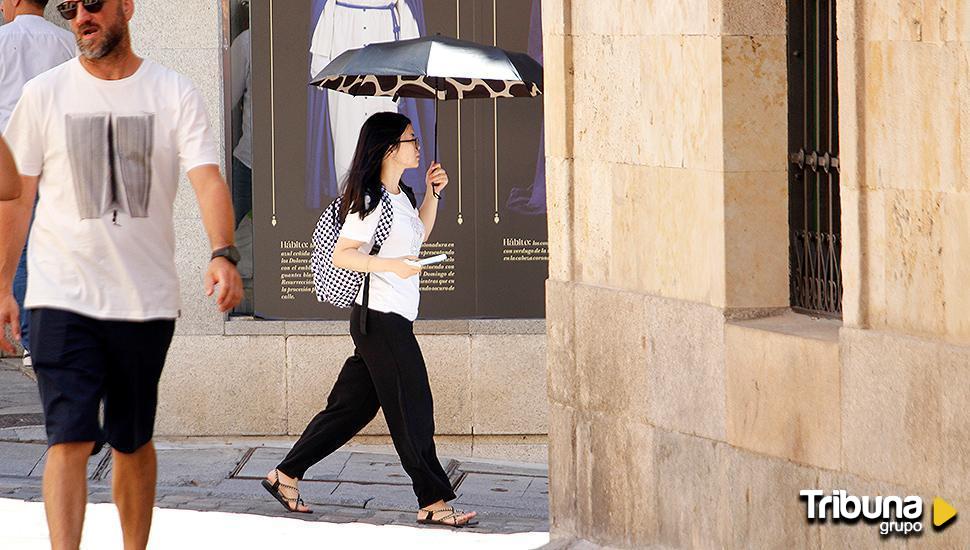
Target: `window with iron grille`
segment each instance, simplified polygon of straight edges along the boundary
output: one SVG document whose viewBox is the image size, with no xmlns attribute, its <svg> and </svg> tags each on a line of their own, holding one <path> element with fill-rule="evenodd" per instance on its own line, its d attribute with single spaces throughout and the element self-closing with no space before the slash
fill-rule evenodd
<svg viewBox="0 0 970 550">
<path fill-rule="evenodd" d="M 789 167 L 790 288 L 792 308 L 797 311 L 831 317 L 841 317 L 842 306 L 841 243 L 836 35 L 836 0 L 788 0 Z"/>
</svg>

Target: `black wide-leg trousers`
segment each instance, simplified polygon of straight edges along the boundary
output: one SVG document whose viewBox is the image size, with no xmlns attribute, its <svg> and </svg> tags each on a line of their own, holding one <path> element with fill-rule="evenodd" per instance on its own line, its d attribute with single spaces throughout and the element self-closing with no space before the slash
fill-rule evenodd
<svg viewBox="0 0 970 550">
<path fill-rule="evenodd" d="M 395 447 L 406 473 L 410 476 L 419 506 L 424 507 L 440 500 L 448 501 L 456 498 L 450 482 L 436 455 L 434 440 L 433 400 L 426 367 L 420 348 L 413 332 L 413 323 L 400 315 L 369 310 L 367 314 L 367 335 L 360 332 L 361 307 L 354 305 L 351 317 L 351 334 L 356 347 L 354 355 L 347 359 L 328 398 L 326 408 L 312 419 L 298 441 L 277 468 L 290 477 L 302 479 L 308 469 L 342 446 L 370 422 L 382 408 Z"/>
</svg>

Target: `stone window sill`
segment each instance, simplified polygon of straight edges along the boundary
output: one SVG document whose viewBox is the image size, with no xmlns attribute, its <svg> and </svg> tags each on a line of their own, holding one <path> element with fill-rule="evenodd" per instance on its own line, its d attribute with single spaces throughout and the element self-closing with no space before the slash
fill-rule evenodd
<svg viewBox="0 0 970 550">
<path fill-rule="evenodd" d="M 839 331 L 843 324 L 840 320 L 816 318 L 788 310 L 778 315 L 754 319 L 728 321 L 728 324 L 755 330 L 759 330 L 803 338 L 835 343 L 839 342 Z"/>
</svg>

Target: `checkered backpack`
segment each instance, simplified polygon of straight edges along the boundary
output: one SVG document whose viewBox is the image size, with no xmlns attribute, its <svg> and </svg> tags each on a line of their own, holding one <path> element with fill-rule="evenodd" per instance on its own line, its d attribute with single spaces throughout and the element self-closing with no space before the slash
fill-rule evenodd
<svg viewBox="0 0 970 550">
<path fill-rule="evenodd" d="M 340 219 L 342 197 L 337 197 L 321 214 L 312 237 L 313 251 L 311 258 L 311 267 L 314 278 L 314 289 L 318 301 L 328 303 L 341 308 L 347 308 L 352 306 L 361 287 L 369 278 L 369 274 L 342 269 L 333 265 L 332 256 L 343 224 Z M 370 255 L 377 255 L 389 234 L 393 221 L 393 209 L 390 196 L 382 187 L 381 210 Z M 416 199 L 411 189 L 401 183 L 402 188 L 412 205 L 416 206 Z M 365 291 L 365 309 L 367 296 Z"/>
<path fill-rule="evenodd" d="M 343 224 L 340 218 L 342 198 L 338 196 L 321 214 L 312 237 L 313 251 L 311 258 L 311 266 L 314 277 L 314 288 L 318 301 L 328 303 L 341 308 L 348 308 L 353 304 L 365 278 L 365 273 L 342 269 L 333 265 L 332 256 Z M 383 243 L 389 234 L 393 219 L 393 210 L 388 192 L 383 190 L 381 198 L 381 210 L 375 234 L 375 241 L 370 254 L 377 255 Z"/>
</svg>

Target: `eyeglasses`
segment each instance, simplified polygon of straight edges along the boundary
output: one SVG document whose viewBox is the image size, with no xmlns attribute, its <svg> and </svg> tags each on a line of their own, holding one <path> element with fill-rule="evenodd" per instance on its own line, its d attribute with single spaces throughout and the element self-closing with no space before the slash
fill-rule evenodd
<svg viewBox="0 0 970 550">
<path fill-rule="evenodd" d="M 401 144 L 406 143 L 414 143 L 416 147 L 420 149 L 420 143 L 417 138 L 412 138 L 414 139 L 404 140 L 399 140 L 395 143 Z"/>
<path fill-rule="evenodd" d="M 64 19 L 68 20 L 72 20 L 77 16 L 79 4 L 83 5 L 84 9 L 88 12 L 93 14 L 100 12 L 104 4 L 104 0 L 67 0 L 57 5 L 57 10 Z"/>
</svg>

